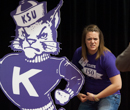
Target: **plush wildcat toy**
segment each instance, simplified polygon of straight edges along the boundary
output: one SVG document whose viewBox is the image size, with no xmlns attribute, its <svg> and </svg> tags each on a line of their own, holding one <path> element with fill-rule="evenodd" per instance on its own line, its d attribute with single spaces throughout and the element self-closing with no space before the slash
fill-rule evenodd
<svg viewBox="0 0 130 110">
<path fill-rule="evenodd" d="M 11 14 L 16 24 L 16 35 L 10 47 L 15 51 L 19 51 L 20 52 L 11 53 L 2 58 L 0 64 L 0 82 L 1 88 L 5 94 L 9 99 L 9 100 L 22 110 L 57 110 L 53 102 L 52 98 L 50 94 L 54 90 L 63 77 L 68 83 L 64 90 L 59 89 L 55 91 L 55 102 L 58 104 L 65 105 L 72 98 L 77 95 L 81 88 L 84 82 L 84 79 L 81 72 L 65 57 L 58 58 L 50 56 L 50 54 L 58 55 L 60 49 L 59 44 L 56 40 L 57 40 L 57 29 L 60 22 L 60 9 L 62 5 L 63 1 L 61 0 L 57 7 L 51 10 L 48 14 L 46 8 L 46 2 L 38 3 L 37 1 L 29 0 L 29 1 L 25 0 L 20 2 L 20 4 L 15 11 L 14 10 Z"/>
</svg>

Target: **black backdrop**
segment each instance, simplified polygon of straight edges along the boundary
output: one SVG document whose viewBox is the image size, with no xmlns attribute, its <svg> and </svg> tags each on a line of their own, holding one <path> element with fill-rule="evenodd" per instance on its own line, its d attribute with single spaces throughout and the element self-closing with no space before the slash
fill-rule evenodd
<svg viewBox="0 0 130 110">
<path fill-rule="evenodd" d="M 81 45 L 81 36 L 83 28 L 87 25 L 91 24 L 95 24 L 99 26 L 103 33 L 104 34 L 105 46 L 109 48 L 113 53 L 116 56 L 122 52 L 128 45 L 130 41 L 130 36 L 129 32 L 130 24 L 130 0 L 64 0 L 63 7 L 62 5 L 61 12 L 61 22 L 58 28 L 58 37 L 57 41 L 61 43 L 60 46 L 62 48 L 59 54 L 57 57 L 65 56 L 71 61 L 75 49 Z M 8 46 L 10 45 L 10 41 L 14 39 L 10 36 L 15 36 L 15 24 L 13 20 L 10 15 L 11 11 L 15 10 L 19 3 L 19 0 L 10 0 L 8 1 L 4 0 L 0 0 L 0 22 L 1 26 L 0 35 L 1 40 L 0 41 L 0 58 L 1 58 L 8 53 L 13 52 Z M 128 72 L 121 72 L 122 81 L 123 83 L 121 91 L 122 96 L 121 100 L 121 104 L 119 108 L 119 110 L 129 110 L 130 108 L 129 99 L 130 101 L 130 80 L 129 82 L 130 73 Z M 1 90 L 0 91 L 0 106 L 3 107 L 2 110 L 20 110 L 15 106 L 6 98 Z M 79 101 L 75 96 L 68 104 L 64 106 L 67 110 L 77 110 L 77 106 L 78 106 Z M 47 7 L 48 11 L 49 11 L 55 7 L 56 7 L 60 0 L 46 0 L 47 2 Z M 66 81 L 62 80 L 58 87 L 64 86 Z M 61 106 L 57 105 L 56 105 L 58 109 Z M 36 0 L 40 2 L 44 0 Z M 52 93 L 52 98 L 53 96 L 53 91 Z"/>
</svg>

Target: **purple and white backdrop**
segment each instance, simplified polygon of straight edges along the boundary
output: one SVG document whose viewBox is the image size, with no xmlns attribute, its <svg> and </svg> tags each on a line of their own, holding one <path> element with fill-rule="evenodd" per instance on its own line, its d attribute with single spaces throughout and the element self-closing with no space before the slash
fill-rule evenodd
<svg viewBox="0 0 130 110">
<path fill-rule="evenodd" d="M 63 56 L 64 57 L 55 57 L 51 55 L 58 55 L 61 49 L 57 40 L 58 35 L 57 33 L 57 29 L 60 24 L 60 10 L 63 4 L 63 0 L 60 0 L 55 8 L 48 12 L 47 9 L 47 1 L 40 2 L 33 0 L 21 0 L 15 10 L 12 10 L 11 15 L 13 19 L 16 26 L 14 39 L 11 42 L 10 48 L 14 51 L 5 55 L 5 56 L 0 59 L 0 86 L 2 90 L 8 99 L 16 106 L 21 110 L 57 110 L 53 101 L 57 104 L 64 105 L 68 103 L 70 99 L 77 95 L 81 89 L 84 82 L 84 78 L 81 72 L 69 61 L 67 57 Z M 54 101 L 52 98 L 51 93 L 57 86 L 62 79 L 66 80 L 67 84 L 64 89 L 56 89 L 54 93 Z M 62 106 L 60 109 L 61 110 L 65 109 Z"/>
</svg>

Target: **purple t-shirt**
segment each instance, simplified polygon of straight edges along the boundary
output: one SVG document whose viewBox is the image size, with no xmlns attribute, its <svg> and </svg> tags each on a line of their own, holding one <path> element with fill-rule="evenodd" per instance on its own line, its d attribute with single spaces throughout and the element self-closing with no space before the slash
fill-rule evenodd
<svg viewBox="0 0 130 110">
<path fill-rule="evenodd" d="M 74 64 L 84 73 L 85 77 L 85 93 L 88 92 L 95 94 L 99 93 L 100 92 L 105 89 L 105 88 L 111 84 L 110 80 L 108 79 L 116 75 L 120 74 L 120 72 L 116 67 L 115 62 L 116 58 L 112 53 L 108 51 L 104 52 L 104 56 L 103 54 L 98 60 L 95 60 L 97 53 L 96 53 L 93 55 L 87 55 L 88 60 L 84 61 L 83 62 L 82 55 L 82 49 L 80 46 L 75 52 L 72 60 L 73 64 Z M 116 94 L 120 94 L 120 91 L 115 92 L 117 93 L 113 93 Z"/>
</svg>

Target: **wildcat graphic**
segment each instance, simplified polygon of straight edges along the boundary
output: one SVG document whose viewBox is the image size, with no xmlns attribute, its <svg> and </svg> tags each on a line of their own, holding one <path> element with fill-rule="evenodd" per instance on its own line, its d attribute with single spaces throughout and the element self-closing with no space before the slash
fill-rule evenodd
<svg viewBox="0 0 130 110">
<path fill-rule="evenodd" d="M 59 43 L 55 40 L 57 40 L 57 29 L 60 22 L 60 9 L 64 1 L 60 1 L 56 8 L 47 13 L 46 6 L 46 1 L 39 3 L 33 0 L 22 0 L 16 10 L 14 10 L 11 14 L 16 24 L 16 34 L 14 39 L 11 45 L 11 49 L 19 52 L 11 53 L 2 58 L 0 62 L 0 84 L 1 88 L 10 101 L 17 106 L 21 110 L 56 110 L 53 100 L 51 96 L 51 92 L 55 89 L 60 82 L 62 78 L 66 80 L 67 84 L 64 90 L 57 89 L 55 92 L 55 101 L 57 104 L 64 105 L 69 102 L 70 99 L 77 95 L 81 88 L 84 82 L 84 78 L 79 70 L 65 57 L 58 58 L 56 57 L 52 57 L 51 54 L 56 55 L 60 52 Z"/>
</svg>

